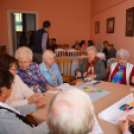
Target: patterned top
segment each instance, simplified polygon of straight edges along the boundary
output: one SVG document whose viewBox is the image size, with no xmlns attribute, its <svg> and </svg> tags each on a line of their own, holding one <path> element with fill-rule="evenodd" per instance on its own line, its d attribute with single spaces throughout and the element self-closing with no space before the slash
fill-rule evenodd
<svg viewBox="0 0 134 134">
<path fill-rule="evenodd" d="M 41 90 L 44 90 L 40 92 L 44 92 L 47 84 L 49 84 L 47 81 L 40 72 L 38 68 L 38 64 L 34 63 L 31 63 L 28 69 L 25 71 L 19 68 L 19 65 L 17 69 L 18 69 L 18 73 L 17 73 L 21 79 L 22 79 L 24 83 L 28 85 L 30 87 L 34 87 L 33 91 L 34 90 L 35 92 L 39 92 L 36 90 L 40 89 L 40 86 L 44 88 L 41 88 Z"/>
</svg>

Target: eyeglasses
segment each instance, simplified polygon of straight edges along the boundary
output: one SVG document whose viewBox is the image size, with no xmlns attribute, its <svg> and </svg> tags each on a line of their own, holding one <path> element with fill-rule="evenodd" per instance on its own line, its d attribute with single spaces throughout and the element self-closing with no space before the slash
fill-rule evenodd
<svg viewBox="0 0 134 134">
<path fill-rule="evenodd" d="M 8 70 L 15 71 L 19 71 L 16 69 L 10 69 Z"/>
</svg>

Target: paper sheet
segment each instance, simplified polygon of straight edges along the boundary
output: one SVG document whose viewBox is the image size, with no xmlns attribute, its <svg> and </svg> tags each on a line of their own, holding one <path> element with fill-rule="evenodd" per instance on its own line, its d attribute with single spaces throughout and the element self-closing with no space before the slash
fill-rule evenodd
<svg viewBox="0 0 134 134">
<path fill-rule="evenodd" d="M 128 95 L 119 101 L 115 103 L 111 106 L 99 113 L 98 117 L 103 120 L 110 122 L 114 124 L 118 124 L 120 122 L 118 121 L 125 120 L 127 115 L 134 114 L 134 108 L 128 112 L 120 110 L 119 108 L 124 104 L 127 104 L 125 103 L 129 104 L 134 101 L 133 93 L 132 93 Z"/>
<path fill-rule="evenodd" d="M 60 91 L 58 90 L 54 91 L 50 90 L 45 93 L 48 94 L 46 93 L 52 94 L 56 94 Z"/>
<path fill-rule="evenodd" d="M 103 134 L 103 132 L 95 116 L 95 124 L 93 128 L 93 131 L 87 134 Z"/>
<path fill-rule="evenodd" d="M 58 89 L 65 90 L 71 87 L 70 84 L 66 83 L 64 83 L 56 87 Z"/>
<path fill-rule="evenodd" d="M 85 85 L 78 87 L 78 88 L 83 90 L 88 93 L 92 100 L 92 102 L 94 102 L 107 95 L 111 93 L 110 92 L 105 90 L 97 89 L 87 85 Z M 84 89 L 91 89 L 86 91 L 87 90 Z"/>
</svg>

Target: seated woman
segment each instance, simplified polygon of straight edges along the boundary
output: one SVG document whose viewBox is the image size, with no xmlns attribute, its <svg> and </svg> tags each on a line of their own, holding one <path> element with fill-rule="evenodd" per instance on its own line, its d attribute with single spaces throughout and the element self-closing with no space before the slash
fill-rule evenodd
<svg viewBox="0 0 134 134">
<path fill-rule="evenodd" d="M 85 44 L 87 43 L 83 40 L 82 40 L 79 46 L 79 49 L 85 49 L 89 46 Z"/>
<path fill-rule="evenodd" d="M 18 61 L 13 57 L 7 54 L 1 54 L 0 57 L 0 66 L 10 71 L 11 74 L 12 72 L 13 78 L 14 76 L 12 87 L 12 92 L 10 96 L 7 100 L 6 103 L 9 105 L 14 107 L 19 106 L 26 105 L 30 104 L 35 103 L 42 99 L 42 98 L 41 94 L 37 94 L 36 92 L 36 94 L 29 88 L 28 87 L 21 79 L 17 74 L 16 76 L 17 71 Z"/>
<path fill-rule="evenodd" d="M 6 101 L 10 95 L 12 91 L 13 76 L 12 75 L 8 70 L 0 68 L 0 133 L 3 134 L 48 134 L 49 132 L 49 130 L 47 126 L 46 122 L 41 123 L 41 124 L 36 127 L 33 127 L 33 126 L 28 119 L 24 115 L 30 114 L 31 113 L 37 110 L 38 106 L 37 104 L 36 106 L 33 104 L 30 105 L 13 108 L 6 104 Z M 39 105 L 42 106 L 45 104 L 41 103 Z"/>
<path fill-rule="evenodd" d="M 56 54 L 50 50 L 46 50 L 43 54 L 43 62 L 39 65 L 39 69 L 42 74 L 46 79 L 49 83 L 49 85 L 53 86 L 54 87 L 55 87 L 63 83 L 62 77 L 60 72 L 59 71 L 58 67 L 57 66 L 54 62 L 55 62 L 55 58 Z"/>
<path fill-rule="evenodd" d="M 76 49 L 74 48 L 79 48 L 79 42 L 80 41 L 76 40 L 74 45 L 71 47 L 73 48 Z"/>
<path fill-rule="evenodd" d="M 127 62 L 127 61 L 129 57 L 129 53 L 128 51 L 124 49 L 121 49 L 117 51 L 116 56 L 118 60 L 118 62 L 113 63 L 110 67 L 110 69 L 106 78 L 106 81 L 114 83 L 122 84 L 126 84 L 128 85 L 132 84 L 131 82 L 132 78 L 134 75 L 134 66 L 131 64 Z"/>
<path fill-rule="evenodd" d="M 87 51 L 87 59 L 83 61 L 78 69 L 76 69 L 76 77 L 86 77 L 91 76 L 89 77 L 94 78 L 100 80 L 101 80 L 105 77 L 107 73 L 105 69 L 105 67 L 103 61 L 97 58 L 96 55 L 96 48 L 93 46 L 89 46 L 91 47 L 88 47 L 86 51 Z"/>
<path fill-rule="evenodd" d="M 46 91 L 47 90 L 55 90 L 55 88 L 51 87 L 48 82 L 43 76 L 39 70 L 38 68 L 38 64 L 32 62 L 33 53 L 32 52 L 28 47 L 20 47 L 15 53 L 16 60 L 17 58 L 19 63 L 18 69 L 18 73 L 17 73 L 21 78 L 25 84 L 26 84 L 35 92 L 42 92 L 42 93 Z"/>
</svg>

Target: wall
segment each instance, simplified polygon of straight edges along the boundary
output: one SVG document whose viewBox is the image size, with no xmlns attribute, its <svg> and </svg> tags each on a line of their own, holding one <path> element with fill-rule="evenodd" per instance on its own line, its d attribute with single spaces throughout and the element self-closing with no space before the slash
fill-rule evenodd
<svg viewBox="0 0 134 134">
<path fill-rule="evenodd" d="M 94 9 L 96 11 L 93 11 L 93 8 L 91 10 L 91 15 L 90 20 L 91 24 L 90 39 L 91 39 L 96 43 L 101 43 L 105 40 L 112 41 L 114 45 L 117 50 L 121 48 L 123 48 L 127 49 L 130 53 L 131 57 L 129 59 L 130 62 L 134 64 L 134 59 L 133 61 L 134 53 L 134 37 L 127 37 L 125 36 L 126 20 L 126 9 L 131 8 L 129 7 L 134 7 L 134 0 L 111 0 L 113 1 L 110 6 L 109 3 L 108 5 L 109 0 L 105 0 L 105 1 L 106 2 L 103 8 L 103 4 L 101 4 L 101 8 L 99 10 L 95 8 Z M 106 23 L 108 18 L 112 18 L 110 17 L 115 17 L 115 29 L 114 33 L 106 33 Z M 100 21 L 100 32 L 99 34 L 95 34 L 95 23 L 96 21 Z M 97 0 L 93 0 L 91 3 L 91 7 L 95 7 L 95 4 L 97 8 L 100 4 Z M 106 7 L 105 5 L 106 5 L 108 6 Z M 117 6 L 114 6 L 115 5 Z"/>
<path fill-rule="evenodd" d="M 14 10 L 22 10 L 39 11 L 39 27 L 41 28 L 44 20 L 50 20 L 52 25 L 51 24 L 50 37 L 51 38 L 53 37 L 57 39 L 57 43 L 60 44 L 66 44 L 73 45 L 75 40 L 81 40 L 83 39 L 88 40 L 90 36 L 90 20 L 89 22 L 90 16 L 90 0 L 42 0 L 20 0 L 22 1 L 14 0 L 0 0 L 0 19 L 1 17 L 0 26 L 0 44 L 5 44 L 8 48 L 8 39 L 7 20 L 7 9 Z"/>
</svg>

